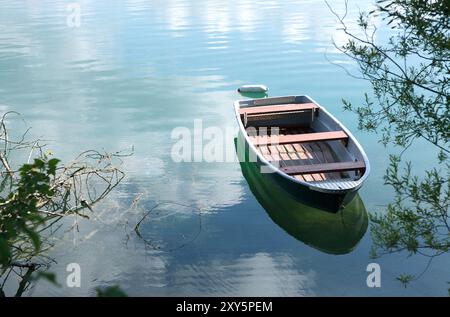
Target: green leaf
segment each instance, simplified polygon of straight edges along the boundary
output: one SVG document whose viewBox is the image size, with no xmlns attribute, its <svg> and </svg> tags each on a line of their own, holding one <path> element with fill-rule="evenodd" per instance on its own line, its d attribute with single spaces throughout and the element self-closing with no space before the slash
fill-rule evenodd
<svg viewBox="0 0 450 317">
<path fill-rule="evenodd" d="M 4 238 L 0 237 L 0 264 L 2 265 L 6 265 L 10 262 L 11 258 L 11 252 L 10 247 L 8 243 Z"/>
<path fill-rule="evenodd" d="M 24 232 L 28 235 L 31 240 L 31 241 L 36 252 L 38 252 L 40 251 L 41 243 L 39 234 L 32 230 L 28 228 L 23 228 Z"/>
<path fill-rule="evenodd" d="M 112 286 L 104 288 L 96 288 L 96 291 L 97 297 L 127 297 L 127 294 L 123 291 L 122 291 L 118 285 L 113 285 L 115 286 Z"/>
<path fill-rule="evenodd" d="M 61 287 L 61 285 L 57 282 L 55 273 L 42 271 L 38 271 L 34 277 L 34 280 L 43 279 L 44 279 L 56 286 Z"/>
<path fill-rule="evenodd" d="M 10 183 L 10 187 L 11 185 L 12 179 L 10 175 L 8 173 L 2 180 L 0 184 L 0 192 L 3 192 L 5 189 L 8 182 Z"/>
<path fill-rule="evenodd" d="M 54 175 L 55 175 L 56 171 L 57 164 L 61 161 L 59 159 L 53 158 L 48 161 L 48 170 L 47 170 L 49 174 Z"/>
</svg>

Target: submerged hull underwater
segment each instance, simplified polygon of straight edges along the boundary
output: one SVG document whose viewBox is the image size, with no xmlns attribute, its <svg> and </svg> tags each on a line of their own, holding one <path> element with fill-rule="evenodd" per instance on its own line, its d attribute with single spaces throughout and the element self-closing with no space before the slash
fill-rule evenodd
<svg viewBox="0 0 450 317">
<path fill-rule="evenodd" d="M 305 205 L 292 197 L 298 198 L 299 194 L 292 196 L 283 188 L 279 187 L 278 182 L 273 183 L 273 178 L 268 174 L 260 173 L 260 165 L 256 163 L 244 162 L 240 163 L 243 175 L 246 179 L 252 193 L 274 222 L 290 235 L 296 239 L 310 246 L 323 252 L 331 254 L 343 254 L 351 252 L 356 246 L 365 234 L 368 226 L 368 219 L 366 210 L 362 201 L 358 195 L 343 209 L 336 213 L 332 213 Z"/>
</svg>

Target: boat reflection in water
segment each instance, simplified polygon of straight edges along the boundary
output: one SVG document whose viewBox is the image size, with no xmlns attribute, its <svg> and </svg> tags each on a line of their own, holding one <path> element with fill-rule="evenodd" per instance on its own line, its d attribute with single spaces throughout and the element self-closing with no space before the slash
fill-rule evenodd
<svg viewBox="0 0 450 317">
<path fill-rule="evenodd" d="M 272 220 L 289 234 L 298 240 L 314 248 L 326 253 L 335 254 L 343 254 L 351 252 L 362 238 L 367 230 L 368 224 L 367 212 L 361 199 L 358 195 L 343 209 L 335 213 L 325 211 L 305 205 L 293 198 L 275 183 L 271 181 L 267 174 L 261 173 L 257 164 L 249 162 L 241 162 L 241 168 L 244 176 L 247 181 L 252 192 L 258 201 L 268 214 Z"/>
</svg>

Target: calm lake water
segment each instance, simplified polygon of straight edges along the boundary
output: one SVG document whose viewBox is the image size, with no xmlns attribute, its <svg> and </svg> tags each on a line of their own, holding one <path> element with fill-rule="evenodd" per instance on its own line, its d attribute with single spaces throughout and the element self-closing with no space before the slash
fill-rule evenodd
<svg viewBox="0 0 450 317">
<path fill-rule="evenodd" d="M 366 83 L 348 76 L 336 63 L 354 71 L 355 66 L 332 46 L 332 37 L 338 44 L 345 41 L 324 1 L 143 1 L 78 1 L 81 16 L 79 28 L 67 25 L 67 1 L 10 1 L 0 0 L 0 111 L 19 111 L 26 123 L 15 121 L 11 123 L 16 130 L 32 127 L 31 136 L 46 138 L 56 156 L 68 160 L 86 148 L 113 151 L 134 149 L 134 155 L 124 159 L 125 180 L 96 210 L 91 220 L 78 220 L 79 231 L 69 229 L 74 219 L 67 220 L 65 231 L 50 254 L 58 262 L 50 268 L 58 274 L 58 280 L 65 285 L 67 263 L 79 263 L 82 271 L 81 288 L 56 287 L 41 281 L 26 295 L 63 296 L 94 295 L 96 287 L 118 284 L 130 295 L 219 295 L 297 296 L 338 295 L 447 295 L 450 256 L 436 258 L 424 275 L 405 289 L 395 278 L 402 273 L 419 274 L 425 269 L 428 259 L 398 254 L 370 260 L 371 241 L 365 211 L 380 211 L 393 198 L 390 188 L 382 185 L 388 155 L 374 135 L 357 131 L 356 116 L 342 110 L 342 97 L 358 102 L 369 88 Z M 337 116 L 355 135 L 366 150 L 372 165 L 372 173 L 360 192 L 360 198 L 342 218 L 337 218 L 296 207 L 280 195 L 269 201 L 264 193 L 272 193 L 270 185 L 243 173 L 239 163 L 173 163 L 170 153 L 173 143 L 171 132 L 177 127 L 193 128 L 195 119 L 201 119 L 203 127 L 236 128 L 231 102 L 240 97 L 235 88 L 248 83 L 268 84 L 270 95 L 308 94 Z M 382 288 L 368 288 L 366 266 L 372 262 L 380 263 L 382 271 Z M 368 9 L 370 1 L 350 1 L 348 21 L 354 20 L 358 9 Z M 410 154 L 418 171 L 427 165 L 422 151 Z M 148 209 L 157 206 L 141 225 L 139 238 L 133 229 Z M 337 11 L 343 12 L 343 1 L 332 1 Z M 136 196 L 141 198 L 136 208 L 129 208 Z M 228 145 L 233 143 L 233 136 L 223 136 Z"/>
</svg>

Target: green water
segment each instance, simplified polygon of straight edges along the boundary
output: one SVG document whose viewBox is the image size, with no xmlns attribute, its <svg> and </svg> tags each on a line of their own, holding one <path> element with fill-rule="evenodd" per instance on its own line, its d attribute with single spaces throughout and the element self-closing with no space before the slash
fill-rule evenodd
<svg viewBox="0 0 450 317">
<path fill-rule="evenodd" d="M 280 295 L 447 295 L 449 256 L 436 258 L 425 274 L 406 289 L 394 278 L 402 273 L 419 274 L 426 268 L 427 259 L 399 254 L 372 260 L 369 256 L 372 243 L 364 212 L 383 209 L 393 196 L 389 188 L 384 186 L 382 178 L 388 156 L 375 135 L 359 132 L 354 114 L 343 112 L 340 100 L 344 97 L 357 102 L 369 88 L 365 82 L 350 77 L 333 62 L 353 70 L 355 66 L 334 49 L 331 38 L 342 44 L 345 40 L 337 30 L 336 22 L 323 1 L 110 1 L 80 1 L 81 17 L 79 27 L 69 27 L 67 5 L 65 1 L 1 1 L 0 6 L 0 112 L 19 111 L 26 123 L 12 122 L 14 128 L 32 127 L 30 136 L 46 138 L 55 155 L 67 161 L 83 150 L 95 148 L 111 151 L 134 149 L 134 155 L 125 159 L 122 168 L 126 173 L 126 179 L 96 210 L 90 221 L 79 220 L 79 231 L 69 229 L 73 219 L 67 220 L 67 230 L 50 254 L 58 262 L 51 267 L 64 286 L 66 264 L 78 262 L 82 270 L 81 288 L 56 287 L 43 282 L 37 284 L 27 295 L 93 295 L 95 287 L 118 284 L 130 295 Z M 316 215 L 309 210 L 280 201 L 278 207 L 248 184 L 238 163 L 176 163 L 171 160 L 172 130 L 178 127 L 193 129 L 195 119 L 201 119 L 204 127 L 237 128 L 233 117 L 232 102 L 240 97 L 235 88 L 247 83 L 262 83 L 270 88 L 269 95 L 308 94 L 334 114 L 352 131 L 366 150 L 372 165 L 372 173 L 360 192 L 360 198 L 344 218 L 348 226 L 329 216 Z M 372 262 L 380 263 L 382 270 L 382 288 L 368 288 L 366 266 Z M 350 1 L 349 19 L 354 19 L 358 8 L 367 9 L 369 1 Z M 158 204 L 153 214 L 142 223 L 140 238 L 132 230 L 146 211 Z M 427 164 L 420 151 L 410 155 L 419 170 Z M 139 194 L 140 200 L 138 208 L 128 208 Z M 332 1 L 337 10 L 343 10 L 343 1 Z M 233 137 L 228 137 L 225 142 L 232 145 Z"/>
</svg>

